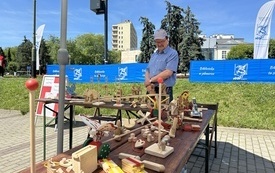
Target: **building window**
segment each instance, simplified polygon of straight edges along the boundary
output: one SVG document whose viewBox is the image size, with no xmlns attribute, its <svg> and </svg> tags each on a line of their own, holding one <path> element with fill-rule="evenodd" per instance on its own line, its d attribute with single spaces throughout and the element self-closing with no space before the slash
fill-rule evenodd
<svg viewBox="0 0 275 173">
<path fill-rule="evenodd" d="M 222 51 L 222 59 L 225 60 L 226 58 L 226 51 Z"/>
</svg>

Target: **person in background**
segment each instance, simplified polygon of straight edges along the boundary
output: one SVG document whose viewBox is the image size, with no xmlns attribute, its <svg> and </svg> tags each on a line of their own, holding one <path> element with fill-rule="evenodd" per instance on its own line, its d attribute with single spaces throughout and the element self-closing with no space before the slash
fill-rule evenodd
<svg viewBox="0 0 275 173">
<path fill-rule="evenodd" d="M 0 55 L 0 74 L 3 78 L 4 75 L 5 67 L 5 60 L 4 56 Z"/>
<path fill-rule="evenodd" d="M 157 83 L 158 78 L 162 78 L 166 87 L 166 92 L 169 96 L 169 101 L 170 103 L 173 99 L 173 86 L 175 85 L 176 81 L 176 74 L 178 66 L 179 59 L 177 51 L 169 46 L 169 41 L 168 36 L 166 31 L 162 29 L 158 29 L 160 30 L 155 31 L 154 36 L 155 43 L 157 48 L 157 50 L 151 55 L 150 60 L 146 69 L 145 75 L 145 79 L 144 84 L 148 92 L 151 88 L 151 84 L 154 84 L 155 88 L 155 92 L 158 93 L 159 90 L 158 85 L 158 81 Z"/>
</svg>

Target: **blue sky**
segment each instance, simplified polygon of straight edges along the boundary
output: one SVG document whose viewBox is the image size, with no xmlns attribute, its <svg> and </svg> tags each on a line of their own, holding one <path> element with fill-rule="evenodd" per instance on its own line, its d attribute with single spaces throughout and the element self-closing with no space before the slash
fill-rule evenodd
<svg viewBox="0 0 275 173">
<path fill-rule="evenodd" d="M 261 6 L 269 1 L 266 0 L 215 0 L 169 0 L 171 4 L 179 6 L 186 9 L 188 5 L 200 24 L 200 28 L 203 34 L 209 35 L 218 34 L 233 34 L 239 38 L 244 38 L 246 42 L 253 42 L 255 22 L 257 14 Z M 32 41 L 33 31 L 33 0 L 1 0 L 0 3 L 1 10 L 0 19 L 1 24 L 0 29 L 0 47 L 4 48 L 7 47 L 17 46 L 22 43 L 24 36 Z M 131 20 L 136 28 L 138 39 L 139 43 L 142 36 L 142 26 L 139 20 L 140 17 L 146 17 L 159 29 L 160 23 L 166 13 L 166 4 L 164 0 L 108 0 L 109 7 L 108 24 L 108 46 L 111 50 L 111 28 L 113 24 L 119 23 L 125 20 Z M 68 14 L 67 39 L 72 39 L 79 35 L 87 33 L 104 34 L 104 15 L 96 15 L 90 8 L 90 0 L 68 0 Z M 46 39 L 51 35 L 60 37 L 60 28 L 61 0 L 37 0 L 37 23 L 36 21 L 37 29 L 41 24 L 46 24 L 43 37 Z M 275 32 L 272 33 L 275 29 L 272 23 L 271 30 L 271 38 L 274 38 Z"/>
</svg>

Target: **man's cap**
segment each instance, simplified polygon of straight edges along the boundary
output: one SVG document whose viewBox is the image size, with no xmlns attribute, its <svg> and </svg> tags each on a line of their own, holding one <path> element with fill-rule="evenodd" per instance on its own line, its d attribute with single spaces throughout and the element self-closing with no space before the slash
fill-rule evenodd
<svg viewBox="0 0 275 173">
<path fill-rule="evenodd" d="M 154 40 L 159 39 L 166 39 L 167 35 L 166 31 L 164 29 L 160 29 L 156 31 L 155 30 L 154 36 Z"/>
</svg>

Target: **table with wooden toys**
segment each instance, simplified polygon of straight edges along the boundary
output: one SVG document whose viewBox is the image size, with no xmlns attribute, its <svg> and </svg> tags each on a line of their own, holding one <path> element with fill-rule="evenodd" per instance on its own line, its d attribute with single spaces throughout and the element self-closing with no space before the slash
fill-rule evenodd
<svg viewBox="0 0 275 173">
<path fill-rule="evenodd" d="M 209 126 L 211 119 L 215 116 L 214 110 L 198 108 L 196 104 L 196 100 L 194 97 L 191 102 L 188 99 L 189 93 L 185 91 L 168 105 L 163 104 L 162 85 L 163 81 L 159 78 L 159 89 L 161 94 L 154 94 L 145 96 L 150 98 L 154 97 L 153 108 L 158 110 L 157 115 L 151 111 L 148 114 L 149 107 L 143 107 L 142 102 L 133 107 L 133 102 L 127 103 L 122 101 L 123 96 L 116 97 L 115 104 L 113 100 L 109 101 L 97 98 L 95 102 L 66 100 L 66 104 L 74 106 L 96 107 L 97 109 L 105 108 L 130 111 L 135 112 L 137 120 L 135 126 L 129 129 L 124 127 L 121 123 L 121 114 L 116 117 L 115 122 L 105 121 L 100 122 L 96 119 L 90 118 L 83 115 L 79 115 L 86 124 L 91 128 L 89 141 L 85 141 L 83 145 L 73 148 L 52 158 L 36 164 L 36 172 L 58 173 L 67 172 L 88 173 L 92 172 L 99 173 L 116 171 L 117 172 L 133 172 L 142 173 L 160 172 L 175 173 L 180 172 L 185 165 L 202 135 L 205 135 L 205 172 L 208 172 L 209 166 L 208 167 L 209 154 L 208 150 L 209 142 Z M 54 101 L 52 100 L 38 100 L 47 103 Z M 30 172 L 30 167 L 21 172 Z M 130 98 L 143 98 L 140 96 L 134 96 Z"/>
</svg>

